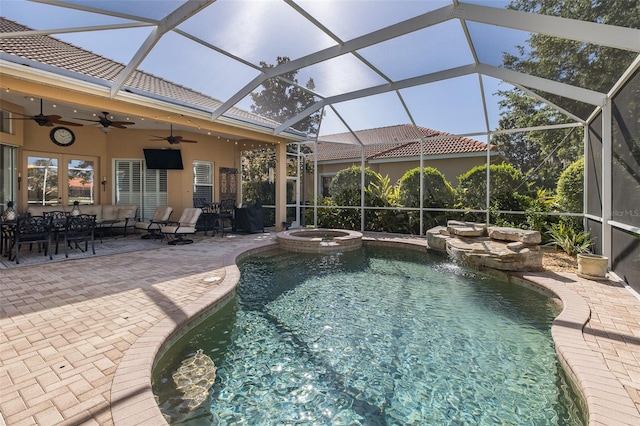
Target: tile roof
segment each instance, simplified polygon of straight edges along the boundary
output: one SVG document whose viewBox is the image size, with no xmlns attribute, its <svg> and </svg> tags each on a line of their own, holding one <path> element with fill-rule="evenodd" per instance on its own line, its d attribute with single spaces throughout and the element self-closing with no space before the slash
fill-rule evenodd
<svg viewBox="0 0 640 426">
<path fill-rule="evenodd" d="M 9 55 L 37 62 L 83 76 L 105 81 L 111 83 L 115 82 L 120 72 L 124 69 L 125 65 L 89 51 L 47 35 L 30 36 L 0 39 L 0 51 Z M 205 95 L 196 91 L 145 72 L 136 70 L 125 83 L 125 88 L 143 95 L 143 92 L 164 98 L 169 101 L 190 105 L 209 111 L 213 111 L 222 105 L 222 101 Z M 235 107 L 224 115 L 242 120 L 255 122 L 273 127 L 281 124 L 266 118 Z M 0 16 L 0 33 L 32 31 L 33 29 Z"/>
<path fill-rule="evenodd" d="M 329 135 L 324 135 L 318 138 L 318 147 L 317 151 L 318 161 L 332 161 L 355 159 L 361 157 L 360 145 L 352 146 L 359 140 L 364 146 L 365 158 L 368 160 L 419 157 L 420 153 L 419 138 L 425 138 L 424 151 L 424 156 L 453 155 L 487 152 L 487 144 L 470 138 L 455 136 L 448 133 L 409 124 L 398 125 L 355 131 L 355 137 L 350 133 L 344 133 Z M 496 147 L 492 144 L 489 149 L 496 152 Z M 427 139 L 437 137 L 436 139 Z"/>
</svg>

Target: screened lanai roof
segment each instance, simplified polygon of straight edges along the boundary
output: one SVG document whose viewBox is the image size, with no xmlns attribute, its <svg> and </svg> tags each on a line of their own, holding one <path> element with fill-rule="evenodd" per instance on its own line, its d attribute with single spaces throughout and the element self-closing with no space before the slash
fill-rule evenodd
<svg viewBox="0 0 640 426">
<path fill-rule="evenodd" d="M 189 97 L 179 99 L 187 114 L 205 111 L 212 121 L 243 111 L 251 111 L 251 93 L 259 91 L 262 84 L 274 80 L 296 83 L 313 95 L 304 112 L 294 111 L 272 126 L 274 134 L 281 134 L 311 113 L 323 112 L 318 137 L 406 123 L 459 135 L 485 135 L 498 128 L 499 92 L 517 87 L 566 114 L 568 121 L 583 122 L 601 104 L 625 72 L 637 66 L 640 47 L 640 19 L 628 19 L 630 13 L 638 17 L 638 1 L 630 0 L 624 10 L 613 13 L 602 5 L 602 17 L 596 9 L 592 23 L 569 17 L 511 10 L 508 1 L 493 0 L 391 1 L 196 0 L 110 1 L 92 0 L 64 1 L 54 0 L 32 1 L 2 1 L 0 14 L 33 30 L 0 33 L 4 41 L 18 37 L 50 35 L 125 65 L 93 81 L 115 99 L 124 95 L 137 71 L 169 81 L 216 101 L 205 105 Z M 570 39 L 587 49 L 606 48 L 624 52 L 620 75 L 608 75 L 595 68 L 580 70 L 603 78 L 573 80 L 562 56 L 556 63 L 515 69 L 504 65 L 505 55 L 520 55 L 531 37 L 540 33 L 553 40 Z M 549 66 L 556 67 L 557 80 L 546 78 Z M 355 136 L 349 142 L 361 144 L 375 143 Z M 277 66 L 278 57 L 290 58 Z M 10 58 L 1 56 L 3 67 Z"/>
</svg>

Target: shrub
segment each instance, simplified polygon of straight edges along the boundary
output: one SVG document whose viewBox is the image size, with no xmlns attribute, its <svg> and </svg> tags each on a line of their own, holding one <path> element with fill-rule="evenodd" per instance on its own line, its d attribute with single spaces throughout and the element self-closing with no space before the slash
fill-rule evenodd
<svg viewBox="0 0 640 426">
<path fill-rule="evenodd" d="M 452 207 L 454 203 L 454 191 L 451 185 L 440 171 L 432 167 L 427 167 L 423 169 L 423 207 L 432 207 L 443 208 Z M 407 171 L 398 182 L 399 202 L 404 207 L 420 207 L 420 167 Z"/>
<path fill-rule="evenodd" d="M 556 191 L 556 202 L 560 210 L 564 212 L 577 213 L 583 213 L 584 175 L 584 159 L 580 158 L 568 166 L 561 174 L 558 180 Z"/>
<path fill-rule="evenodd" d="M 329 187 L 329 193 L 335 205 L 344 206 L 360 206 L 361 202 L 361 166 L 352 166 L 348 168 L 340 171 L 333 178 Z M 369 186 L 371 182 L 379 184 L 382 178 L 378 173 L 367 167 L 365 170 L 365 189 Z M 367 195 L 365 193 L 365 205 L 370 205 Z"/>
<path fill-rule="evenodd" d="M 548 232 L 550 239 L 549 245 L 557 246 L 571 256 L 575 256 L 579 253 L 588 253 L 592 242 L 589 232 L 577 232 L 571 225 L 562 221 L 551 226 Z"/>
<path fill-rule="evenodd" d="M 530 203 L 529 188 L 526 184 L 522 184 L 523 179 L 519 170 L 507 163 L 490 166 L 491 191 L 490 198 L 490 209 L 499 210 L 525 211 Z M 461 208 L 484 209 L 486 205 L 486 163 L 475 167 L 458 177 L 459 183 L 456 193 L 457 207 Z"/>
</svg>

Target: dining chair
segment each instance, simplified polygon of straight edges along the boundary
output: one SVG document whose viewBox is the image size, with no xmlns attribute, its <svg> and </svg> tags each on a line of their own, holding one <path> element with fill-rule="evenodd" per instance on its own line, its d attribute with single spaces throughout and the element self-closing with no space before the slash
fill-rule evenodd
<svg viewBox="0 0 640 426">
<path fill-rule="evenodd" d="M 52 243 L 55 243 L 55 253 L 57 256 L 59 245 L 59 240 L 63 233 L 67 218 L 71 213 L 59 210 L 53 211 L 46 211 L 42 213 L 45 218 L 50 218 L 51 222 L 51 231 Z"/>
<path fill-rule="evenodd" d="M 69 249 L 72 242 L 74 243 L 76 248 L 84 252 L 88 251 L 88 244 L 90 241 L 92 253 L 95 254 L 95 250 L 94 237 L 96 221 L 96 215 L 81 214 L 77 216 L 68 216 L 66 220 L 64 232 L 64 237 L 65 257 L 69 257 Z M 78 243 L 84 242 L 85 246 L 84 250 L 81 249 Z"/>
<path fill-rule="evenodd" d="M 12 246 L 15 250 L 15 262 L 19 265 L 20 257 L 20 247 L 25 244 L 38 244 L 39 250 L 42 245 L 45 257 L 49 253 L 49 258 L 52 259 L 51 242 L 51 218 L 46 218 L 43 216 L 26 216 L 19 217 L 15 226 Z"/>
</svg>

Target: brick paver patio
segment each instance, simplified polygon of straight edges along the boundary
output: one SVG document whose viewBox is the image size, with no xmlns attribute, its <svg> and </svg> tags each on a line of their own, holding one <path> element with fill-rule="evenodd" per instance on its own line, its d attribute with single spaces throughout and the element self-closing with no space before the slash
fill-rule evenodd
<svg viewBox="0 0 640 426">
<path fill-rule="evenodd" d="M 109 424 L 157 424 L 162 418 L 151 394 L 149 377 L 155 351 L 173 329 L 232 288 L 238 277 L 233 263 L 236 255 L 253 247 L 263 246 L 274 241 L 274 234 L 201 237 L 193 245 L 171 247 L 159 244 L 159 249 L 0 270 L 1 320 L 0 349 L 0 425 Z M 519 275 L 552 290 L 562 298 L 566 307 L 554 324 L 552 331 L 558 350 L 571 375 L 580 382 L 589 405 L 590 424 L 640 424 L 640 300 L 620 283 L 584 281 L 573 274 L 539 273 Z M 204 279 L 219 276 L 218 282 Z"/>
</svg>

